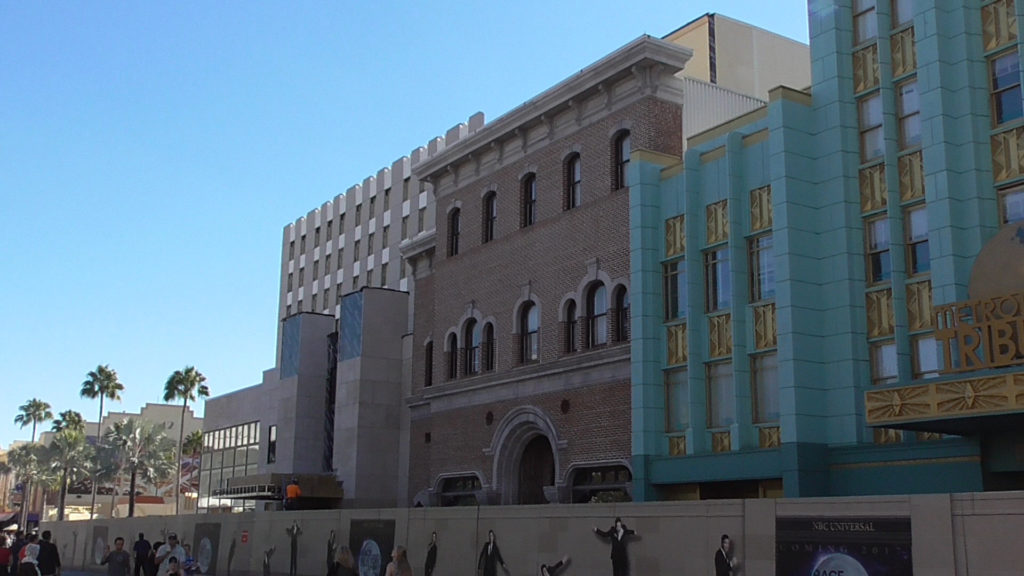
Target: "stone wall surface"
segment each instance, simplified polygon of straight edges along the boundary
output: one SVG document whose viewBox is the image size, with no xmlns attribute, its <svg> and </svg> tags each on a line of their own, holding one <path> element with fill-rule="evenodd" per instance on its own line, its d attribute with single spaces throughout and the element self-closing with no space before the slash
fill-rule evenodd
<svg viewBox="0 0 1024 576">
<path fill-rule="evenodd" d="M 207 573 L 242 576 L 262 574 L 265 552 L 271 548 L 269 574 L 288 574 L 292 551 L 288 529 L 296 525 L 300 528 L 295 555 L 298 576 L 324 574 L 332 529 L 340 546 L 349 544 L 350 528 L 363 521 L 393 522 L 394 542 L 409 548 L 414 573 L 421 574 L 431 531 L 438 532 L 437 575 L 474 574 L 477 557 L 490 529 L 494 530 L 510 576 L 537 575 L 539 563 L 551 563 L 566 553 L 573 559 L 562 574 L 610 574 L 609 544 L 592 533 L 594 525 L 606 529 L 617 515 L 638 534 L 628 544 L 633 574 L 713 574 L 713 555 L 724 532 L 733 538 L 740 576 L 776 573 L 776 519 L 811 518 L 832 520 L 902 518 L 911 520 L 913 572 L 920 575 L 958 576 L 1019 574 L 1024 561 L 1024 548 L 1018 545 L 1024 526 L 1024 492 L 969 494 L 763 500 L 731 500 L 653 503 L 350 510 L 203 515 L 50 523 L 42 527 L 52 531 L 67 571 L 105 572 L 94 559 L 106 541 L 122 535 L 130 542 L 142 531 L 151 540 L 162 540 L 167 531 L 175 531 L 198 551 L 202 537 L 210 540 L 214 552 Z"/>
</svg>

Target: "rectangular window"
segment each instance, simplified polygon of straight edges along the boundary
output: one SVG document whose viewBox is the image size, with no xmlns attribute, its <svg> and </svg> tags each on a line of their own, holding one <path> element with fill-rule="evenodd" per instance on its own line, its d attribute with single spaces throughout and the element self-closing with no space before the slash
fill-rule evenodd
<svg viewBox="0 0 1024 576">
<path fill-rule="evenodd" d="M 762 423 L 777 422 L 779 418 L 778 363 L 777 354 L 767 354 L 751 357 L 751 371 L 754 403 L 753 410 L 755 423 Z"/>
<path fill-rule="evenodd" d="M 774 299 L 775 294 L 775 278 L 774 265 L 773 236 L 769 234 L 751 239 L 749 243 L 750 257 L 750 276 L 751 302 L 757 302 Z"/>
<path fill-rule="evenodd" d="M 374 271 L 371 269 L 366 271 L 366 280 L 367 286 L 371 286 L 373 285 Z"/>
<path fill-rule="evenodd" d="M 286 312 L 285 316 L 287 317 L 291 316 L 292 312 L 292 308 L 291 305 L 286 305 Z"/>
<path fill-rule="evenodd" d="M 1024 113 L 1024 105 L 1022 99 L 1019 64 L 1019 55 L 1016 46 L 1012 51 L 993 57 L 990 61 L 991 94 L 993 123 L 998 125 L 1021 118 Z"/>
<path fill-rule="evenodd" d="M 314 245 L 315 247 L 320 245 L 320 230 L 321 230 L 319 226 L 318 225 L 315 229 L 314 238 Z"/>
<path fill-rule="evenodd" d="M 854 18 L 854 45 L 859 45 L 877 37 L 877 24 L 875 10 L 876 4 L 875 0 L 854 0 L 853 4 Z"/>
<path fill-rule="evenodd" d="M 897 85 L 900 144 L 900 150 L 921 146 L 921 126 L 919 100 L 916 79 Z"/>
<path fill-rule="evenodd" d="M 343 265 L 344 248 L 340 248 L 338 249 L 337 260 L 337 270 L 341 270 Z"/>
<path fill-rule="evenodd" d="M 331 303 L 330 296 L 330 289 L 328 286 L 324 291 L 323 298 L 323 303 L 324 309 L 326 312 L 329 308 Z"/>
<path fill-rule="evenodd" d="M 686 318 L 688 301 L 686 263 L 683 258 L 675 261 L 663 264 L 663 269 L 665 304 L 665 314 L 666 320 L 673 320 Z"/>
<path fill-rule="evenodd" d="M 871 344 L 872 383 L 876 385 L 896 382 L 898 378 L 898 364 L 897 360 L 896 345 L 892 340 L 884 342 Z"/>
<path fill-rule="evenodd" d="M 375 205 L 376 207 L 376 196 L 371 196 L 369 200 L 369 209 L 368 218 L 373 219 L 376 214 Z"/>
<path fill-rule="evenodd" d="M 913 23 L 913 4 L 912 0 L 892 0 L 891 6 L 892 10 L 892 26 L 894 30 L 905 25 Z"/>
<path fill-rule="evenodd" d="M 313 265 L 313 278 L 316 279 L 319 277 L 319 262 L 318 260 L 314 260 Z"/>
<path fill-rule="evenodd" d="M 425 228 L 425 224 L 426 208 L 421 206 L 418 211 L 418 222 L 417 220 L 418 229 L 417 227 L 418 232 L 423 232 Z"/>
<path fill-rule="evenodd" d="M 333 220 L 329 220 L 327 221 L 326 232 L 326 238 L 329 242 L 333 237 L 332 231 L 333 225 Z"/>
<path fill-rule="evenodd" d="M 404 261 L 404 257 L 400 261 L 400 279 L 402 279 L 406 278 L 406 266 Z"/>
<path fill-rule="evenodd" d="M 303 234 L 300 238 L 300 253 L 305 253 L 306 251 L 306 236 Z"/>
<path fill-rule="evenodd" d="M 388 263 L 382 263 L 380 271 L 380 286 L 384 288 L 387 284 L 387 277 Z"/>
<path fill-rule="evenodd" d="M 371 254 L 374 250 L 374 233 L 370 233 L 367 237 L 367 255 Z"/>
<path fill-rule="evenodd" d="M 942 367 L 943 354 L 938 343 L 933 335 L 926 335 L 913 338 L 914 358 L 913 366 L 915 379 L 926 378 L 933 378 L 937 376 Z"/>
<path fill-rule="evenodd" d="M 905 218 L 908 273 L 912 275 L 927 273 L 930 269 L 930 256 L 928 238 L 928 228 L 927 207 L 922 205 L 906 210 Z"/>
<path fill-rule="evenodd" d="M 410 178 L 406 177 L 403 181 L 402 201 L 404 202 L 409 200 L 410 184 Z"/>
<path fill-rule="evenodd" d="M 355 225 L 358 227 L 362 222 L 361 216 L 362 210 L 362 204 L 357 204 L 355 208 Z"/>
<path fill-rule="evenodd" d="M 999 191 L 1000 209 L 1001 222 L 1006 223 L 1015 222 L 1024 220 L 1024 187 Z"/>
<path fill-rule="evenodd" d="M 329 254 L 325 255 L 325 260 L 324 269 L 325 275 L 329 275 L 331 271 L 331 256 L 332 255 Z"/>
<path fill-rule="evenodd" d="M 276 452 L 277 430 L 277 425 L 270 425 L 268 431 L 267 464 L 271 464 L 276 462 Z"/>
<path fill-rule="evenodd" d="M 295 243 L 293 239 L 289 244 L 289 259 L 294 259 L 295 245 Z"/>
<path fill-rule="evenodd" d="M 665 371 L 666 403 L 666 423 L 668 432 L 683 432 L 690 426 L 690 414 L 688 372 L 686 368 Z"/>
<path fill-rule="evenodd" d="M 384 226 L 382 229 L 382 248 L 387 248 L 389 243 L 389 226 Z"/>
<path fill-rule="evenodd" d="M 390 208 L 390 198 L 391 188 L 389 187 L 384 190 L 383 197 L 383 210 L 386 211 Z"/>
<path fill-rule="evenodd" d="M 289 272 L 287 276 L 287 291 L 291 291 L 293 288 L 293 273 Z"/>
<path fill-rule="evenodd" d="M 345 215 L 346 214 L 342 213 L 339 216 L 339 223 L 338 232 L 339 236 L 343 235 L 345 230 Z"/>
<path fill-rule="evenodd" d="M 705 253 L 706 303 L 706 312 L 713 312 L 729 308 L 731 303 L 731 276 L 729 265 L 728 252 L 726 248 L 722 248 Z"/>
<path fill-rule="evenodd" d="M 352 290 L 356 290 L 360 287 L 359 286 L 360 279 L 358 274 L 354 274 L 352 277 Z"/>
<path fill-rule="evenodd" d="M 361 259 L 360 252 L 360 240 L 355 240 L 353 244 L 353 256 L 355 262 Z"/>
<path fill-rule="evenodd" d="M 880 95 L 877 92 L 859 101 L 859 119 L 861 154 L 862 162 L 867 162 L 880 157 L 884 154 L 884 148 L 882 124 L 882 103 Z"/>
<path fill-rule="evenodd" d="M 304 268 L 300 268 L 298 274 L 298 283 L 299 287 L 303 287 L 304 285 Z"/>
<path fill-rule="evenodd" d="M 404 240 L 408 238 L 408 216 L 403 216 L 401 220 L 401 239 Z"/>
<path fill-rule="evenodd" d="M 313 296 L 312 294 L 311 305 L 311 311 L 315 312 L 318 311 L 317 306 L 318 301 L 318 297 L 315 293 Z"/>
<path fill-rule="evenodd" d="M 884 217 L 866 221 L 868 260 L 868 283 L 874 284 L 888 281 L 891 277 L 891 261 L 889 251 L 890 244 L 889 225 L 888 219 Z"/>
<path fill-rule="evenodd" d="M 730 362 L 707 365 L 708 428 L 725 428 L 735 423 L 735 392 L 733 376 L 733 367 Z"/>
</svg>

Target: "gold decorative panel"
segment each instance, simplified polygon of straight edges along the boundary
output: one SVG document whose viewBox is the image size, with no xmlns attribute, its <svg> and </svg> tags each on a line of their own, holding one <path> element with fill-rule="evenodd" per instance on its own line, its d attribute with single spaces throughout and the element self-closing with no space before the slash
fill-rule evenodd
<svg viewBox="0 0 1024 576">
<path fill-rule="evenodd" d="M 775 303 L 764 304 L 753 308 L 754 321 L 755 348 L 758 350 L 777 347 L 777 331 Z"/>
<path fill-rule="evenodd" d="M 685 253 L 685 215 L 676 216 L 665 221 L 665 255 L 667 259 Z"/>
<path fill-rule="evenodd" d="M 854 53 L 853 56 L 854 80 L 854 90 L 856 94 L 879 86 L 879 66 L 877 44 L 871 44 L 871 45 Z"/>
<path fill-rule="evenodd" d="M 997 376 L 897 387 L 865 392 L 866 421 L 870 425 L 884 425 L 916 420 L 957 417 L 972 417 L 981 414 L 994 414 L 1016 412 L 1024 412 L 1024 373 L 1011 373 Z"/>
<path fill-rule="evenodd" d="M 982 8 L 983 44 L 986 52 L 1016 41 L 1018 34 L 1014 0 L 999 0 Z"/>
<path fill-rule="evenodd" d="M 669 456 L 681 456 L 686 454 L 686 436 L 674 436 L 669 438 Z"/>
<path fill-rule="evenodd" d="M 771 230 L 773 223 L 773 212 L 770 186 L 760 188 L 750 191 L 751 217 L 751 232 L 756 232 L 764 230 Z"/>
<path fill-rule="evenodd" d="M 906 202 L 924 197 L 925 192 L 922 154 L 920 150 L 912 154 L 905 155 L 899 158 L 899 181 L 901 201 Z"/>
<path fill-rule="evenodd" d="M 729 234 L 728 201 L 723 200 L 718 202 L 708 205 L 706 209 L 707 217 L 707 244 L 714 244 L 728 240 Z"/>
<path fill-rule="evenodd" d="M 730 356 L 732 351 L 732 331 L 731 314 L 722 314 L 709 318 L 709 332 L 710 358 L 720 358 Z"/>
<path fill-rule="evenodd" d="M 941 433 L 927 432 L 917 432 L 916 437 L 919 442 L 925 442 L 941 440 L 943 436 Z"/>
<path fill-rule="evenodd" d="M 932 294 L 930 282 L 929 281 L 908 283 L 906 286 L 907 306 L 909 330 L 914 331 L 926 330 L 933 328 L 932 302 Z"/>
<path fill-rule="evenodd" d="M 868 331 L 868 338 L 878 338 L 892 335 L 895 322 L 893 308 L 893 302 L 891 289 L 871 291 L 866 294 L 866 304 Z"/>
<path fill-rule="evenodd" d="M 994 180 L 998 182 L 1016 178 L 1024 175 L 1024 127 L 1019 127 L 1014 129 L 994 134 L 991 138 L 993 173 Z"/>
<path fill-rule="evenodd" d="M 874 442 L 877 444 L 893 444 L 902 442 L 903 438 L 903 434 L 901 430 L 885 428 L 876 428 L 874 431 Z"/>
<path fill-rule="evenodd" d="M 887 185 L 885 179 L 885 170 L 884 163 L 860 169 L 859 179 L 861 198 L 862 212 L 866 213 L 884 209 L 887 205 Z"/>
<path fill-rule="evenodd" d="M 916 70 L 916 58 L 914 28 L 911 27 L 892 35 L 891 40 L 893 76 L 898 77 Z"/>
<path fill-rule="evenodd" d="M 687 345 L 688 345 L 687 324 L 678 324 L 667 327 L 668 355 L 668 365 L 674 365 L 685 364 L 688 359 Z"/>
<path fill-rule="evenodd" d="M 762 427 L 758 429 L 759 441 L 759 448 L 778 448 L 780 445 L 780 429 L 777 425 L 772 427 Z"/>
<path fill-rule="evenodd" d="M 731 451 L 731 433 L 728 431 L 712 432 L 712 450 L 716 453 Z"/>
</svg>

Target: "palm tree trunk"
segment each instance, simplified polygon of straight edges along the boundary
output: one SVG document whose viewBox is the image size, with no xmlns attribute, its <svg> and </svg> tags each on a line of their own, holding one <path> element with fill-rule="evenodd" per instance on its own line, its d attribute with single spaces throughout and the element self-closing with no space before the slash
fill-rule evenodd
<svg viewBox="0 0 1024 576">
<path fill-rule="evenodd" d="M 68 468 L 64 467 L 62 471 L 58 505 L 58 521 L 64 521 L 68 476 Z"/>
<path fill-rule="evenodd" d="M 91 481 L 91 494 L 90 517 L 90 521 L 94 518 L 97 490 L 95 468 L 94 466 Z M 96 443 L 98 447 L 101 438 L 102 418 L 104 403 L 104 397 L 101 392 L 100 399 L 100 405 L 99 416 L 97 424 L 97 430 Z"/>
<path fill-rule="evenodd" d="M 183 406 L 180 420 L 179 431 L 178 460 L 176 468 L 175 481 L 175 514 L 179 514 L 179 506 L 182 475 L 181 466 L 183 447 L 183 429 L 185 413 L 186 412 L 188 399 L 187 395 L 183 402 Z"/>
<path fill-rule="evenodd" d="M 31 492 L 32 484 L 30 479 L 24 489 L 22 507 L 23 516 L 21 524 L 22 528 L 27 530 L 27 527 L 30 509 L 32 504 Z M 37 421 L 33 420 L 32 429 L 32 437 L 31 444 L 35 443 Z"/>
<path fill-rule="evenodd" d="M 136 480 L 137 469 L 133 465 L 131 469 L 130 484 L 128 518 L 134 517 L 135 502 Z"/>
</svg>

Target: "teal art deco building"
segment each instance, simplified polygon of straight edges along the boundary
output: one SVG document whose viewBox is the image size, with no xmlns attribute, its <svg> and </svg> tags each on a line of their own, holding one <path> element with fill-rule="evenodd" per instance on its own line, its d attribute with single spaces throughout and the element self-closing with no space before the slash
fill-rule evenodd
<svg viewBox="0 0 1024 576">
<path fill-rule="evenodd" d="M 811 0 L 808 8 L 813 82 L 809 89 L 776 88 L 766 106 L 689 139 L 682 159 L 634 149 L 630 166 L 633 494 L 637 500 L 735 497 L 781 497 L 1024 489 L 1024 106 L 1021 92 L 1019 16 L 1024 3 L 926 0 Z"/>
</svg>

